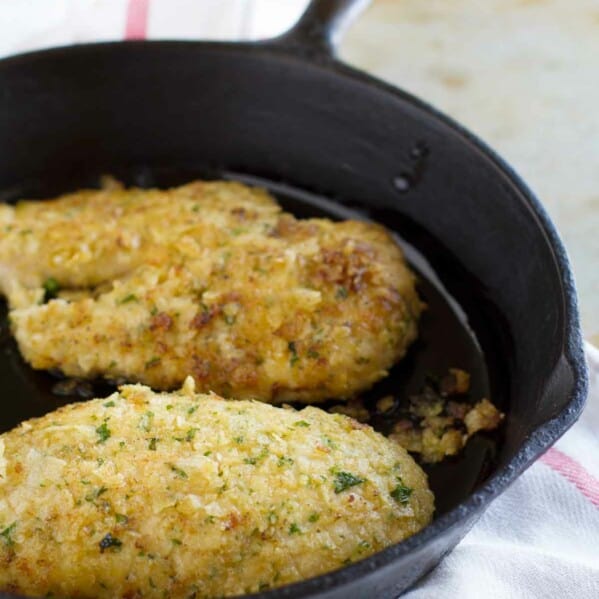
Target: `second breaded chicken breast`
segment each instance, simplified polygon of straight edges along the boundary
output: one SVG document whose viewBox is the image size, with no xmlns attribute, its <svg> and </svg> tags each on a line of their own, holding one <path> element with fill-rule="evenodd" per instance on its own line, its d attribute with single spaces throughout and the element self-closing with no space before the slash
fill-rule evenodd
<svg viewBox="0 0 599 599">
<path fill-rule="evenodd" d="M 120 189 L 86 190 L 48 201 L 26 202 L 0 209 L 0 288 L 10 301 L 12 329 L 24 358 L 36 369 L 57 369 L 69 376 L 136 380 L 164 390 L 177 388 L 188 374 L 193 376 L 199 389 L 239 398 L 257 398 L 270 402 L 297 400 L 308 402 L 353 396 L 383 377 L 416 337 L 421 304 L 414 288 L 415 279 L 394 240 L 383 227 L 365 222 L 318 219 L 298 220 L 283 211 L 267 192 L 230 182 L 196 182 L 169 190 Z"/>
<path fill-rule="evenodd" d="M 0 437 L 0 590 L 22 595 L 88 598 L 208 598 L 235 595 L 276 587 L 343 567 L 416 533 L 430 521 L 434 502 L 424 473 L 401 447 L 345 416 L 328 414 L 312 406 L 297 412 L 250 401 L 226 401 L 216 396 L 195 395 L 191 377 L 180 392 L 156 394 L 144 386 L 126 386 L 110 397 L 67 406 L 38 419 L 27 422 Z"/>
</svg>

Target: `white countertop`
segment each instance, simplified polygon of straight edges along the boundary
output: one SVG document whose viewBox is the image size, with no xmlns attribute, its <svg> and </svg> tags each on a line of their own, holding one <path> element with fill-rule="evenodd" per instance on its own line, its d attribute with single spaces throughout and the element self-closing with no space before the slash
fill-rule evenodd
<svg viewBox="0 0 599 599">
<path fill-rule="evenodd" d="M 419 96 L 459 121 L 497 150 L 522 176 L 543 202 L 561 234 L 573 262 L 579 293 L 584 335 L 599 346 L 599 0 L 375 0 L 347 32 L 340 50 L 341 58 Z"/>
</svg>

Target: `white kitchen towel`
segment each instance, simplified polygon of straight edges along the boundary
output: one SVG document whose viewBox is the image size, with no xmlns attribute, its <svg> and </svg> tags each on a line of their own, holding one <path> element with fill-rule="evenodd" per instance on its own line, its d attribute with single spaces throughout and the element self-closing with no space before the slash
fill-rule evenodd
<svg viewBox="0 0 599 599">
<path fill-rule="evenodd" d="M 586 348 L 591 374 L 591 390 L 587 406 L 579 422 L 551 449 L 515 482 L 510 489 L 495 501 L 479 522 L 451 554 L 428 576 L 405 596 L 411 599 L 458 597 L 465 599 L 546 599 L 572 597 L 579 599 L 599 599 L 599 351 L 588 344 Z M 0 0 L 0 56 L 51 46 L 97 40 L 158 38 L 181 39 L 259 39 L 279 34 L 295 22 L 308 0 L 150 0 Z"/>
<path fill-rule="evenodd" d="M 590 392 L 586 407 L 579 421 L 543 456 L 519 478 L 504 494 L 497 498 L 467 536 L 441 564 L 404 597 L 411 599 L 458 597 L 465 599 L 561 599 L 568 597 L 579 599 L 599 599 L 599 350 L 587 343 L 586 350 L 590 374 Z"/>
<path fill-rule="evenodd" d="M 295 22 L 306 7 L 308 0 L 51 0 L 0 0 L 0 57 L 30 50 L 81 42 L 147 38 L 221 40 L 252 39 L 263 39 L 280 34 Z"/>
</svg>

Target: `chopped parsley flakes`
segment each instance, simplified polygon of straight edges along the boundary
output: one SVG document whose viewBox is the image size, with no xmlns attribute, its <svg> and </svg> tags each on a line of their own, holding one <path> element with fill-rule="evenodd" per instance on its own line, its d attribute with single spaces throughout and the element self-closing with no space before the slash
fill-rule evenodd
<svg viewBox="0 0 599 599">
<path fill-rule="evenodd" d="M 56 279 L 52 277 L 50 277 L 44 281 L 43 286 L 45 292 L 44 295 L 44 301 L 48 301 L 57 297 L 57 295 L 60 289 L 60 285 Z"/>
<path fill-rule="evenodd" d="M 107 439 L 111 437 L 111 432 L 107 424 L 107 419 L 102 424 L 95 429 L 95 431 L 99 437 L 98 443 L 104 443 Z"/>
<path fill-rule="evenodd" d="M 137 302 L 139 301 L 137 296 L 136 295 L 132 293 L 133 294 L 129 294 L 118 301 L 118 304 L 124 304 L 132 302 Z"/>
<path fill-rule="evenodd" d="M 339 286 L 336 292 L 336 299 L 345 299 L 347 298 L 349 293 L 346 287 L 342 286 Z"/>
<path fill-rule="evenodd" d="M 244 463 L 247 464 L 251 465 L 255 465 L 265 458 L 269 453 L 269 450 L 265 447 L 263 447 L 259 454 L 248 458 L 244 458 Z"/>
<path fill-rule="evenodd" d="M 407 504 L 411 495 L 412 495 L 413 489 L 408 487 L 404 485 L 402 480 L 398 478 L 399 482 L 398 484 L 390 493 L 391 497 L 399 503 L 403 505 Z"/>
<path fill-rule="evenodd" d="M 293 366 L 299 361 L 299 357 L 297 353 L 296 345 L 294 341 L 290 341 L 288 344 L 288 348 L 291 355 L 290 361 L 290 365 Z"/>
<path fill-rule="evenodd" d="M 145 368 L 147 369 L 153 367 L 157 365 L 161 362 L 161 358 L 158 356 L 154 356 L 145 363 Z"/>
<path fill-rule="evenodd" d="M 0 531 L 0 536 L 6 547 L 13 547 L 15 543 L 13 537 L 12 539 L 12 534 L 16 527 L 17 523 L 15 520 L 11 525 L 7 527 L 1 532 Z"/>
<path fill-rule="evenodd" d="M 92 503 L 98 498 L 102 495 L 109 489 L 103 486 L 89 493 L 85 496 L 85 500 Z"/>
<path fill-rule="evenodd" d="M 175 473 L 177 477 L 182 479 L 186 479 L 188 478 L 188 474 L 183 470 L 179 468 L 173 464 L 168 464 L 171 470 Z"/>
<path fill-rule="evenodd" d="M 351 487 L 358 485 L 366 481 L 364 479 L 354 475 L 348 472 L 342 471 L 335 473 L 334 488 L 336 494 L 340 493 Z"/>
<path fill-rule="evenodd" d="M 141 417 L 139 423 L 137 427 L 147 432 L 149 432 L 152 427 L 154 417 L 154 413 L 151 411 L 146 411 Z"/>
</svg>

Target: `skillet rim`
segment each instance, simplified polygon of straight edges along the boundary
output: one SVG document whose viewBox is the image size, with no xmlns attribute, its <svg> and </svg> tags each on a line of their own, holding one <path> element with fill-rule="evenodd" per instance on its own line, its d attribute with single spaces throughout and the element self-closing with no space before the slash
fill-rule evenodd
<svg viewBox="0 0 599 599">
<path fill-rule="evenodd" d="M 574 278 L 566 250 L 556 229 L 540 201 L 513 168 L 482 140 L 455 121 L 426 102 L 403 90 L 346 64 L 330 55 L 283 38 L 256 42 L 204 42 L 192 40 L 138 40 L 97 42 L 58 46 L 14 55 L 0 59 L 0 74 L 4 68 L 18 67 L 22 62 L 51 58 L 67 54 L 117 48 L 198 47 L 207 51 L 254 52 L 272 58 L 298 61 L 309 67 L 322 70 L 357 82 L 379 92 L 397 97 L 423 113 L 429 119 L 440 121 L 447 129 L 480 154 L 509 185 L 543 234 L 552 254 L 559 277 L 561 293 L 559 300 L 560 313 L 563 317 L 563 328 L 560 332 L 561 352 L 544 384 L 552 379 L 563 358 L 573 374 L 566 405 L 554 416 L 535 428 L 512 458 L 503 466 L 498 468 L 465 500 L 411 537 L 357 562 L 318 576 L 263 592 L 232 597 L 235 599 L 272 599 L 276 597 L 290 599 L 301 599 L 343 587 L 355 580 L 383 568 L 417 548 L 430 542 L 470 516 L 477 520 L 493 499 L 506 490 L 514 480 L 556 442 L 577 420 L 584 406 L 588 389 L 588 376 L 578 312 L 578 303 Z M 0 592 L 0 599 L 18 597 Z"/>
</svg>

